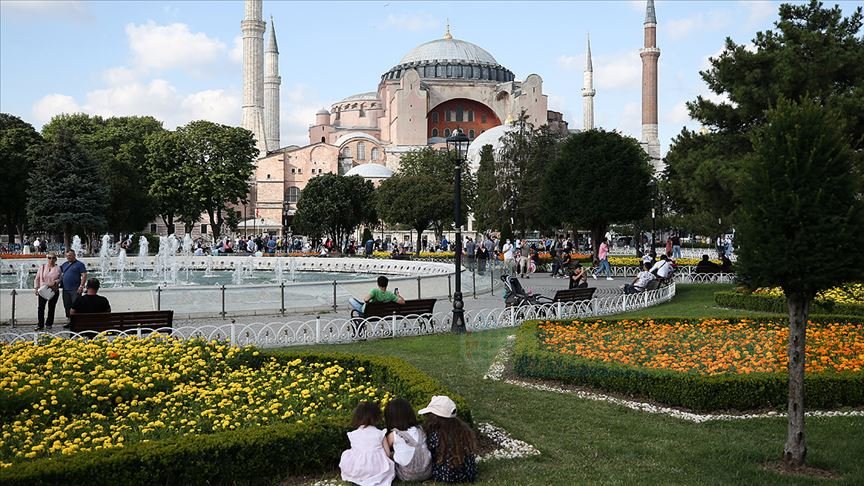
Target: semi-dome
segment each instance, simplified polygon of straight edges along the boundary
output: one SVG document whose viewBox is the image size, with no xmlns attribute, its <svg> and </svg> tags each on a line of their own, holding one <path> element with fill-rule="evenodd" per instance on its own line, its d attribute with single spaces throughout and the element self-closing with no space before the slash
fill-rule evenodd
<svg viewBox="0 0 864 486">
<path fill-rule="evenodd" d="M 453 60 L 470 62 L 475 63 L 498 64 L 494 57 L 487 51 L 480 47 L 472 43 L 461 40 L 448 38 L 434 40 L 420 45 L 411 50 L 401 59 L 400 64 L 415 62 L 442 60 Z"/>
<path fill-rule="evenodd" d="M 381 76 L 383 80 L 399 80 L 407 70 L 414 69 L 422 79 L 430 80 L 439 79 L 457 79 L 477 81 L 508 82 L 515 80 L 515 75 L 508 69 L 499 64 L 495 58 L 486 50 L 470 42 L 452 38 L 448 27 L 447 31 L 442 39 L 438 39 L 424 43 L 412 49 L 402 58 L 398 64 Z"/>
<path fill-rule="evenodd" d="M 345 173 L 345 176 L 349 176 L 358 175 L 367 179 L 383 179 L 390 178 L 394 173 L 392 170 L 383 165 L 375 163 L 367 163 L 365 164 L 357 165 Z"/>
</svg>

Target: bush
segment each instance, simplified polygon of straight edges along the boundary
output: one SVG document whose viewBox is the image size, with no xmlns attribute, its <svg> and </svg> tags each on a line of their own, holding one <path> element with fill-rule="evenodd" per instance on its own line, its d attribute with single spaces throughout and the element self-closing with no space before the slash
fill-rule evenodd
<svg viewBox="0 0 864 486">
<path fill-rule="evenodd" d="M 346 434 L 349 430 L 348 410 L 344 419 L 322 418 L 299 424 L 281 424 L 201 435 L 179 436 L 157 441 L 137 443 L 124 447 L 46 458 L 18 464 L 0 471 L 0 483 L 7 485 L 76 484 L 98 485 L 106 484 L 270 484 L 289 476 L 329 471 L 337 466 L 341 452 L 349 446 Z M 417 409 L 426 405 L 432 395 L 448 395 L 455 401 L 461 418 L 472 424 L 471 412 L 463 398 L 448 391 L 439 383 L 399 358 L 355 355 L 346 353 L 279 351 L 262 351 L 257 359 L 264 360 L 271 356 L 288 360 L 299 358 L 312 361 L 338 361 L 345 367 L 365 367 L 395 395 L 407 399 Z"/>
<path fill-rule="evenodd" d="M 522 376 L 560 381 L 564 383 L 586 386 L 634 397 L 655 400 L 669 406 L 679 406 L 698 411 L 747 410 L 782 407 L 787 403 L 788 377 L 785 373 L 756 373 L 744 375 L 700 375 L 596 361 L 543 349 L 539 336 L 539 320 L 524 323 L 518 330 L 514 351 L 514 364 L 516 373 Z M 864 372 L 809 374 L 805 376 L 805 390 L 808 407 L 829 408 L 840 406 L 856 406 L 864 404 Z M 665 319 L 672 322 L 680 319 Z"/>
<path fill-rule="evenodd" d="M 788 310 L 785 298 L 759 294 L 748 294 L 736 291 L 721 291 L 714 293 L 714 299 L 716 304 L 721 307 L 783 314 L 787 314 Z M 811 301 L 810 314 L 850 316 L 864 317 L 864 305 L 826 301 L 822 302 Z"/>
</svg>

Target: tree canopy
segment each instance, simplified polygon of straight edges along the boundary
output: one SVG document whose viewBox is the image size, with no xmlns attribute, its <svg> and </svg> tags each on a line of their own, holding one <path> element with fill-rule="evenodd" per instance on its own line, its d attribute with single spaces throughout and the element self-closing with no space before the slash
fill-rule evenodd
<svg viewBox="0 0 864 486">
<path fill-rule="evenodd" d="M 411 175 L 397 174 L 382 182 L 377 191 L 377 205 L 379 217 L 387 224 L 403 224 L 409 226 L 417 232 L 417 242 L 416 249 L 418 256 L 421 248 L 422 233 L 432 225 L 434 217 L 439 214 L 441 207 L 448 208 L 452 215 L 453 203 L 453 194 L 447 191 L 448 185 L 445 181 L 427 174 L 421 175 Z"/>
<path fill-rule="evenodd" d="M 293 225 L 298 233 L 317 238 L 326 235 L 341 243 L 360 224 L 376 224 L 378 219 L 375 204 L 375 189 L 372 183 L 359 176 L 341 176 L 334 174 L 322 174 L 311 179 L 300 193 Z"/>
<path fill-rule="evenodd" d="M 544 207 L 555 209 L 547 212 L 557 225 L 568 224 L 591 229 L 593 245 L 597 248 L 610 223 L 630 221 L 641 218 L 649 212 L 651 192 L 649 185 L 652 172 L 648 156 L 636 140 L 613 131 L 591 130 L 572 135 L 563 142 L 558 150 L 558 155 L 548 167 L 543 181 Z"/>
<path fill-rule="evenodd" d="M 494 151 L 492 145 L 486 145 L 481 148 L 479 165 L 477 173 L 477 196 L 474 208 L 475 227 L 482 231 L 500 228 L 501 214 L 503 203 L 500 193 L 497 189 L 495 174 L 495 168 Z"/>
<path fill-rule="evenodd" d="M 37 159 L 41 156 L 43 139 L 33 126 L 10 114 L 0 113 L 0 174 L 4 175 L 0 179 L 0 228 L 5 227 L 10 242 L 14 241 L 15 234 L 23 235 L 27 217 L 26 211 L 28 187 L 28 174 Z"/>
</svg>

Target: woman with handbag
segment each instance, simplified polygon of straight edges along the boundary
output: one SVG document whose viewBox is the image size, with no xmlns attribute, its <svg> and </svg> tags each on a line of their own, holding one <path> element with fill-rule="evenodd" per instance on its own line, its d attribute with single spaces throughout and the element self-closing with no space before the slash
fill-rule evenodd
<svg viewBox="0 0 864 486">
<path fill-rule="evenodd" d="M 47 262 L 40 267 L 36 275 L 34 284 L 35 290 L 38 300 L 38 312 L 37 310 L 38 321 L 37 330 L 41 330 L 45 328 L 52 329 L 56 306 L 58 300 L 61 275 L 60 267 L 56 264 L 57 258 L 53 252 L 47 255 Z M 47 303 L 48 311 L 47 322 L 45 319 L 45 309 Z"/>
</svg>

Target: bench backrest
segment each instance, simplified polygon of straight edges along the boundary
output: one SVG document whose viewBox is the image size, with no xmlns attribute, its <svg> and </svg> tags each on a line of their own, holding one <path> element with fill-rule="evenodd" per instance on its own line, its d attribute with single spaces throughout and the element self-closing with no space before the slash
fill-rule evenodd
<svg viewBox="0 0 864 486">
<path fill-rule="evenodd" d="M 127 329 L 154 329 L 173 326 L 173 309 L 164 311 L 143 311 L 112 313 L 78 314 L 73 314 L 70 318 L 70 330 L 75 331 L 91 330 L 96 331 L 112 329 L 122 330 Z"/>
<path fill-rule="evenodd" d="M 590 300 L 597 288 L 591 288 L 580 288 L 561 290 L 556 291 L 553 301 L 556 302 L 569 302 L 585 300 Z"/>
<path fill-rule="evenodd" d="M 432 314 L 436 299 L 416 299 L 414 300 L 406 300 L 404 304 L 399 304 L 394 302 L 382 303 L 370 303 L 366 304 L 364 313 L 366 317 L 383 317 L 395 315 L 399 316 L 412 315 Z"/>
</svg>

